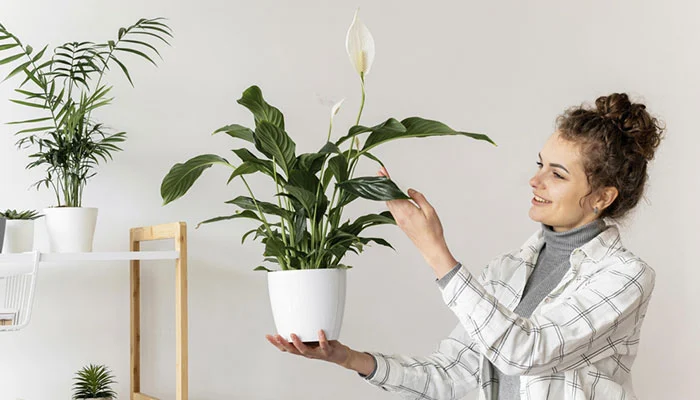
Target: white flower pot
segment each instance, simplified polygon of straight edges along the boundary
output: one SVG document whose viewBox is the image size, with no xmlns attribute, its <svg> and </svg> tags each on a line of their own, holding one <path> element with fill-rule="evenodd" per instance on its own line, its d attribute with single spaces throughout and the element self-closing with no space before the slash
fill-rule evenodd
<svg viewBox="0 0 700 400">
<path fill-rule="evenodd" d="M 50 251 L 60 253 L 88 252 L 92 251 L 93 240 L 98 210 L 97 208 L 75 207 L 56 207 L 43 210 L 50 245 Z"/>
<path fill-rule="evenodd" d="M 5 233 L 3 243 L 1 247 L 3 254 L 14 253 L 31 252 L 33 249 L 34 227 L 34 220 L 13 220 L 11 219 L 6 221 Z"/>
<path fill-rule="evenodd" d="M 288 270 L 268 272 L 268 287 L 273 317 L 278 333 L 286 339 L 291 342 L 291 333 L 295 334 L 304 342 L 318 341 L 318 331 L 323 329 L 328 340 L 337 340 L 339 336 L 343 318 L 346 293 L 346 269 L 309 269 L 307 270 Z"/>
</svg>

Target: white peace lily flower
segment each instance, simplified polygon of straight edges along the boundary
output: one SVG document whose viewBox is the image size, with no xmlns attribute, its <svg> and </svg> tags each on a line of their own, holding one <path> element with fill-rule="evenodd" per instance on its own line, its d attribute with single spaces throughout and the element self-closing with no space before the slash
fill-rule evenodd
<svg viewBox="0 0 700 400">
<path fill-rule="evenodd" d="M 339 112 L 340 108 L 343 103 L 345 99 L 346 98 L 341 99 L 341 100 L 334 104 L 331 110 L 331 120 Z"/>
<path fill-rule="evenodd" d="M 344 98 L 334 104 L 331 110 L 330 121 L 329 128 L 328 137 L 327 141 L 330 141 L 330 137 L 333 125 L 334 116 L 339 112 L 341 106 L 345 99 Z"/>
<path fill-rule="evenodd" d="M 351 62 L 358 73 L 362 76 L 366 76 L 370 71 L 375 55 L 375 47 L 374 40 L 369 30 L 358 18 L 359 7 L 355 13 L 353 21 L 347 33 L 346 40 L 346 49 Z"/>
</svg>

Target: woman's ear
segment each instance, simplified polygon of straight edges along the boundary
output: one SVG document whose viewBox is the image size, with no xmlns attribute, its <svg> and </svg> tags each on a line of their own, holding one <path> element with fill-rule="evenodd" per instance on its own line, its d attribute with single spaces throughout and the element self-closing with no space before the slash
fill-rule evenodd
<svg viewBox="0 0 700 400">
<path fill-rule="evenodd" d="M 597 208 L 602 211 L 608 207 L 614 202 L 617 197 L 619 193 L 616 187 L 605 187 L 599 190 L 598 199 L 594 202 L 593 206 Z"/>
</svg>

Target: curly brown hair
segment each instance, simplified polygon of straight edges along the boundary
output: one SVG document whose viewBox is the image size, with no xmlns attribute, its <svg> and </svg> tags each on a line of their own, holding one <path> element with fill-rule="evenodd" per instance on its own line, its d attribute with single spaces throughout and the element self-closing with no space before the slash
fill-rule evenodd
<svg viewBox="0 0 700 400">
<path fill-rule="evenodd" d="M 618 191 L 618 195 L 614 202 L 601 213 L 600 218 L 607 217 L 617 219 L 622 217 L 635 207 L 641 198 L 648 178 L 647 165 L 654 157 L 655 151 L 659 145 L 665 128 L 647 112 L 644 104 L 632 103 L 626 93 L 614 93 L 596 99 L 594 109 L 583 105 L 568 109 L 557 118 L 556 125 L 561 137 L 580 145 L 584 168 L 590 188 L 588 195 L 604 187 L 615 187 Z"/>
</svg>

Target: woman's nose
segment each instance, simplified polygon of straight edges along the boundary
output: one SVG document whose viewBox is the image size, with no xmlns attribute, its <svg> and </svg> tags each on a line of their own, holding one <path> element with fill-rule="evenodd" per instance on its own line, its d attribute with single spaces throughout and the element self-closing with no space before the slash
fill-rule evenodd
<svg viewBox="0 0 700 400">
<path fill-rule="evenodd" d="M 529 183 L 532 188 L 537 188 L 540 184 L 541 182 L 539 178 L 539 174 L 537 173 L 534 175 L 533 175 L 529 182 Z"/>
</svg>

